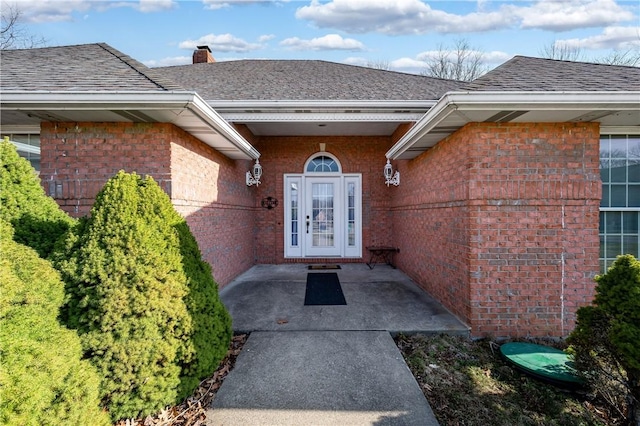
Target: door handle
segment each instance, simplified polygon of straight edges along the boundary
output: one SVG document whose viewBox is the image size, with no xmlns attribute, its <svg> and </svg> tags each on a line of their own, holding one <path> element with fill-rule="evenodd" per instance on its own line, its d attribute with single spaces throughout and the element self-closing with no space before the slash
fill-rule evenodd
<svg viewBox="0 0 640 426">
<path fill-rule="evenodd" d="M 308 235 L 309 231 L 310 221 L 310 218 L 307 214 L 306 219 L 306 232 Z"/>
</svg>

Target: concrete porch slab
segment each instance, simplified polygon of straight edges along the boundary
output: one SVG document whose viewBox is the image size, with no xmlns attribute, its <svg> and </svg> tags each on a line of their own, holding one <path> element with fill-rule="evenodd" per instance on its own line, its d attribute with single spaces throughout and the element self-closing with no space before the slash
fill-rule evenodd
<svg viewBox="0 0 640 426">
<path fill-rule="evenodd" d="M 342 264 L 340 270 L 308 270 L 306 263 L 281 265 L 256 265 L 221 290 L 220 297 L 233 317 L 233 329 L 237 332 L 272 331 L 322 331 L 334 330 L 352 331 L 383 330 L 392 333 L 459 334 L 468 335 L 469 328 L 433 298 L 421 289 L 405 274 L 386 265 L 377 265 L 371 270 L 364 264 Z M 342 306 L 304 306 L 306 275 L 310 272 L 316 273 L 337 272 L 347 303 Z"/>
</svg>

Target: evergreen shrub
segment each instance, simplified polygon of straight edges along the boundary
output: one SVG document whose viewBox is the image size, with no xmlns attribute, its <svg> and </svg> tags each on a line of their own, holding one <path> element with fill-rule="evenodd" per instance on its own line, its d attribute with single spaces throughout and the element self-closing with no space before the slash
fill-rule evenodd
<svg viewBox="0 0 640 426">
<path fill-rule="evenodd" d="M 219 298 L 218 287 L 213 278 L 210 265 L 203 260 L 196 241 L 184 218 L 176 213 L 173 224 L 174 229 L 178 232 L 183 268 L 186 274 L 188 292 L 185 298 L 187 309 L 192 320 L 193 328 L 190 338 L 192 350 L 192 357 L 186 357 L 181 362 L 182 369 L 179 396 L 181 400 L 192 392 L 203 378 L 210 376 L 216 369 L 228 350 L 232 335 L 232 326 L 231 317 Z"/>
<path fill-rule="evenodd" d="M 577 322 L 574 330 L 568 338 L 577 366 L 597 392 L 614 403 L 617 390 L 621 388 L 626 395 L 629 424 L 640 425 L 640 326 L 640 262 L 631 255 L 619 256 L 605 274 L 596 277 L 596 293 L 593 305 L 580 308 L 577 312 Z"/>
<path fill-rule="evenodd" d="M 13 230 L 8 223 L 0 219 L 0 424 L 22 426 L 35 425 L 68 426 L 85 425 L 109 425 L 108 416 L 99 407 L 98 389 L 99 378 L 92 365 L 87 360 L 81 360 L 82 352 L 80 341 L 75 332 L 64 327 L 56 319 L 64 297 L 64 285 L 58 273 L 49 262 L 40 258 L 34 250 L 12 240 Z"/>
<path fill-rule="evenodd" d="M 67 285 L 68 302 L 63 314 L 65 321 L 79 332 L 85 351 L 102 376 L 101 397 L 113 420 L 143 416 L 155 412 L 187 395 L 198 385 L 198 380 L 214 371 L 228 347 L 231 336 L 229 315 L 217 297 L 217 289 L 208 268 L 200 258 L 197 246 L 183 219 L 174 209 L 169 198 L 152 178 L 121 172 L 109 180 L 98 195 L 89 217 L 84 219 L 69 233 L 63 253 L 56 256 Z"/>
<path fill-rule="evenodd" d="M 27 160 L 19 156 L 14 145 L 6 138 L 0 142 L 0 218 L 9 222 L 14 228 L 14 238 L 16 242 L 29 246 L 36 250 L 41 257 L 46 258 L 50 255 L 56 242 L 74 222 L 57 204 L 52 198 L 46 195 L 40 184 L 40 180 L 36 172 Z"/>
</svg>

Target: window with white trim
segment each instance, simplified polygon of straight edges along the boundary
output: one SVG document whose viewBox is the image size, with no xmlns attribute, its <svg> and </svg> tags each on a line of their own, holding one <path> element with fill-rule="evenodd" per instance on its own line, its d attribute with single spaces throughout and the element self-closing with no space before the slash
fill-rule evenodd
<svg viewBox="0 0 640 426">
<path fill-rule="evenodd" d="M 40 171 L 40 134 L 28 134 L 6 133 L 0 134 L 0 138 L 9 137 L 10 142 L 16 146 L 18 154 L 29 161 L 34 169 L 39 173 Z"/>
<path fill-rule="evenodd" d="M 306 172 L 315 173 L 336 173 L 340 172 L 340 166 L 336 160 L 326 155 L 321 155 L 314 158 L 309 161 L 306 168 Z"/>
<path fill-rule="evenodd" d="M 602 198 L 600 206 L 600 271 L 604 273 L 619 254 L 631 254 L 640 259 L 640 135 L 602 135 L 600 142 L 600 165 L 602 184 Z"/>
</svg>

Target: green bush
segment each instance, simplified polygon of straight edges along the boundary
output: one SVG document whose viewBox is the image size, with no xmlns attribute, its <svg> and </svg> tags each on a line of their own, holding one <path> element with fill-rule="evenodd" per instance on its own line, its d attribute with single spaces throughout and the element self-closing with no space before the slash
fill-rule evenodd
<svg viewBox="0 0 640 426">
<path fill-rule="evenodd" d="M 179 394 L 181 399 L 190 394 L 198 385 L 201 380 L 214 372 L 227 352 L 232 337 L 231 317 L 219 298 L 218 288 L 213 278 L 209 264 L 203 261 L 196 241 L 189 229 L 185 220 L 176 213 L 173 224 L 179 235 L 183 268 L 187 277 L 188 294 L 185 299 L 188 311 L 192 320 L 193 328 L 190 338 L 193 353 L 192 357 L 186 358 L 181 362 L 181 383 Z"/>
<path fill-rule="evenodd" d="M 108 415 L 99 409 L 98 388 L 99 380 L 95 371 L 88 361 L 81 359 L 82 351 L 78 336 L 58 323 L 57 315 L 64 296 L 62 280 L 50 263 L 40 258 L 34 250 L 11 240 L 13 232 L 8 222 L 0 221 L 0 425 L 32 425 L 108 425 Z"/>
<path fill-rule="evenodd" d="M 622 386 L 627 394 L 628 418 L 630 424 L 640 425 L 640 412 L 638 402 L 640 398 L 640 262 L 630 255 L 624 255 L 617 258 L 605 274 L 596 277 L 596 294 L 593 305 L 580 308 L 577 312 L 577 323 L 575 329 L 568 338 L 578 368 L 594 387 L 598 391 L 611 400 L 616 388 Z M 603 389 L 603 384 L 610 384 L 611 389 Z"/>
<path fill-rule="evenodd" d="M 228 315 L 217 299 L 217 289 L 206 266 L 201 262 L 195 243 L 183 219 L 174 209 L 169 198 L 151 178 L 121 172 L 108 181 L 97 197 L 90 216 L 78 224 L 68 236 L 65 255 L 58 254 L 58 264 L 67 283 L 68 302 L 62 316 L 70 326 L 78 330 L 86 353 L 102 375 L 101 396 L 113 419 L 145 416 L 175 402 L 193 390 L 199 378 L 213 372 L 228 347 L 231 335 Z"/>
<path fill-rule="evenodd" d="M 40 181 L 35 171 L 27 160 L 19 156 L 14 145 L 6 139 L 0 142 L 0 218 L 10 223 L 15 231 L 14 238 L 16 242 L 29 246 L 36 250 L 41 257 L 47 258 L 53 249 L 55 243 L 74 222 L 66 213 L 62 211 L 54 200 L 46 195 L 40 184 Z"/>
</svg>

